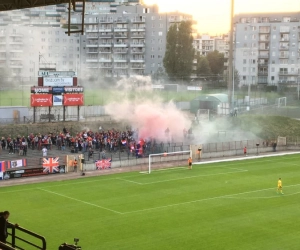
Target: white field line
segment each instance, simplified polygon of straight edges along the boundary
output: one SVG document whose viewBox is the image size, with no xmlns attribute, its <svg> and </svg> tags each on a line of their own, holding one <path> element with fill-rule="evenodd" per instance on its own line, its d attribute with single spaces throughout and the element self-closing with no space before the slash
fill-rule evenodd
<svg viewBox="0 0 300 250">
<path fill-rule="evenodd" d="M 212 176 L 221 175 L 231 174 L 236 173 L 246 172 L 249 170 L 240 170 L 236 171 L 226 172 L 221 173 L 211 174 L 197 175 L 185 177 L 170 179 L 158 181 L 150 182 L 144 182 L 146 183 L 138 182 L 133 182 L 140 185 L 147 185 L 159 183 L 174 181 L 188 179 L 202 177 Z M 124 180 L 126 179 L 121 179 Z"/>
<path fill-rule="evenodd" d="M 283 195 L 279 193 L 279 194 L 273 196 L 265 197 L 225 197 L 223 198 L 230 199 L 239 199 L 243 200 L 252 199 L 265 199 L 278 198 L 280 196 L 291 196 L 295 195 L 300 194 L 300 192 L 296 192 L 296 193 L 287 194 L 283 194 Z M 276 189 L 275 187 L 274 191 L 274 193 Z"/>
<path fill-rule="evenodd" d="M 127 214 L 143 212 L 148 211 L 156 210 L 161 209 L 178 206 L 194 203 L 208 201 L 218 199 L 226 198 L 230 198 L 233 196 L 246 194 L 264 191 L 268 190 L 272 190 L 276 191 L 276 187 L 271 187 L 273 188 L 269 188 L 251 191 L 243 192 L 234 194 L 230 194 L 226 195 L 218 196 L 207 198 L 195 200 L 184 202 L 167 205 L 154 207 L 150 208 L 141 209 L 139 210 L 135 210 L 127 212 L 123 212 L 122 214 Z M 296 185 L 285 186 L 288 187 L 299 186 L 300 184 L 294 184 Z M 278 197 L 284 196 L 286 195 L 278 195 Z"/>
<path fill-rule="evenodd" d="M 110 211 L 118 214 L 122 214 L 122 213 L 115 210 L 114 210 L 104 207 L 88 202 L 78 199 L 74 198 L 61 194 L 47 190 L 46 190 L 42 188 L 37 188 L 40 190 L 53 194 L 63 197 L 76 201 L 92 206 L 103 209 L 104 210 Z"/>
<path fill-rule="evenodd" d="M 126 182 L 135 183 L 133 184 L 144 185 L 142 183 L 133 181 L 126 179 L 121 178 L 117 178 L 117 180 L 121 180 Z"/>
<path fill-rule="evenodd" d="M 176 171 L 177 170 L 186 170 L 189 168 L 185 167 L 175 167 L 171 168 L 167 168 L 157 169 L 151 170 L 151 172 L 166 171 L 171 170 L 175 171 L 174 170 Z M 141 171 L 143 172 L 138 172 L 143 174 L 147 173 L 148 175 L 149 171 Z"/>
<path fill-rule="evenodd" d="M 291 155 L 298 154 L 299 156 L 300 152 L 291 152 L 287 153 L 282 153 L 267 155 L 259 155 L 251 156 L 236 158 L 231 158 L 220 160 L 215 160 L 207 162 L 196 162 L 192 164 L 200 164 L 198 165 L 205 164 L 216 163 L 232 161 L 241 161 L 251 159 L 255 159 L 264 158 L 280 156 Z"/>
</svg>

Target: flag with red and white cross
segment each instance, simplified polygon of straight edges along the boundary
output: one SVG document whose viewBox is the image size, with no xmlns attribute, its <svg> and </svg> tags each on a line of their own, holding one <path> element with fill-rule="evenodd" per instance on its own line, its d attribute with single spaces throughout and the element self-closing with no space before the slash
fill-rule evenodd
<svg viewBox="0 0 300 250">
<path fill-rule="evenodd" d="M 56 158 L 43 158 L 43 162 L 42 164 L 43 168 L 43 172 L 46 173 L 58 173 L 59 171 L 59 157 L 54 157 Z"/>
<path fill-rule="evenodd" d="M 111 168 L 111 161 L 112 161 L 110 158 L 108 159 L 97 160 L 95 161 L 96 169 L 100 170 L 102 169 Z"/>
</svg>

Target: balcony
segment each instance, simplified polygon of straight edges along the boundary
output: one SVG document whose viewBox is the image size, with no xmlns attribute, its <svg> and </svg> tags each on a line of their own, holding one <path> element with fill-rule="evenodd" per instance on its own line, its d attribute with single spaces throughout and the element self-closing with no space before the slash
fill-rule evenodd
<svg viewBox="0 0 300 250">
<path fill-rule="evenodd" d="M 266 29 L 264 29 L 260 28 L 259 31 L 260 34 L 269 34 L 270 32 L 270 28 Z"/>
<path fill-rule="evenodd" d="M 98 24 L 98 20 L 94 19 L 95 20 L 85 20 L 84 24 L 85 23 L 87 25 L 94 25 Z"/>
<path fill-rule="evenodd" d="M 112 28 L 99 28 L 99 32 L 112 32 Z"/>
<path fill-rule="evenodd" d="M 121 28 L 115 27 L 114 30 L 114 32 L 127 32 L 128 30 L 127 26 L 126 28 Z"/>
<path fill-rule="evenodd" d="M 142 58 L 131 58 L 130 61 L 132 63 L 143 63 L 146 61 Z"/>
<path fill-rule="evenodd" d="M 284 42 L 289 42 L 289 37 L 284 37 L 286 38 L 280 38 L 279 42 L 280 41 L 284 41 L 282 42 L 286 41 Z"/>
<path fill-rule="evenodd" d="M 96 58 L 90 58 L 86 59 L 86 62 L 98 62 L 98 59 Z"/>
<path fill-rule="evenodd" d="M 279 46 L 279 50 L 289 50 L 289 46 Z"/>
<path fill-rule="evenodd" d="M 140 16 L 138 19 L 137 17 L 130 20 L 132 21 L 130 22 L 135 23 L 145 23 L 146 21 L 145 17 Z"/>
<path fill-rule="evenodd" d="M 271 48 L 267 47 L 259 47 L 258 51 L 259 50 L 269 50 Z"/>
<path fill-rule="evenodd" d="M 261 76 L 267 76 L 268 74 L 268 72 L 267 72 L 261 71 L 263 72 L 258 72 L 258 75 Z"/>
<path fill-rule="evenodd" d="M 131 67 L 131 69 L 144 69 L 145 67 L 145 65 L 143 64 L 132 64 Z"/>
<path fill-rule="evenodd" d="M 89 54 L 97 54 L 98 52 L 98 50 L 87 50 L 86 52 Z"/>
<path fill-rule="evenodd" d="M 92 69 L 96 69 L 99 68 L 97 63 L 93 64 L 87 64 L 86 68 Z"/>
<path fill-rule="evenodd" d="M 23 53 L 23 50 L 12 49 L 14 50 L 10 50 L 10 52 L 17 53 Z"/>
<path fill-rule="evenodd" d="M 24 60 L 20 57 L 10 57 L 10 60 L 13 61 L 21 61 Z"/>
<path fill-rule="evenodd" d="M 281 26 L 280 31 L 280 33 L 290 33 L 290 28 L 289 27 L 287 28 L 282 28 Z"/>
<path fill-rule="evenodd" d="M 132 50 L 131 48 L 131 53 L 134 54 L 141 54 L 145 53 L 145 49 L 144 48 L 140 49 L 134 48 Z"/>
<path fill-rule="evenodd" d="M 117 63 L 123 63 L 128 62 L 127 58 L 114 58 L 114 62 Z"/>
<path fill-rule="evenodd" d="M 98 35 L 94 34 L 89 34 L 85 37 L 88 39 L 97 39 L 100 37 Z"/>
<path fill-rule="evenodd" d="M 10 43 L 8 44 L 18 44 L 22 45 L 23 43 L 23 41 L 21 40 L 13 40 L 8 42 Z"/>
<path fill-rule="evenodd" d="M 98 43 L 89 43 L 91 44 L 86 44 L 86 47 L 89 48 L 94 48 L 98 47 Z"/>
<path fill-rule="evenodd" d="M 112 47 L 112 44 L 110 43 L 99 43 L 98 46 L 101 47 Z"/>
<path fill-rule="evenodd" d="M 112 33 L 107 33 L 103 34 L 99 34 L 99 38 L 103 39 L 101 38 L 108 38 L 106 39 L 112 38 Z"/>
<path fill-rule="evenodd" d="M 114 52 L 116 54 L 121 53 L 119 54 L 124 54 L 128 52 L 128 49 L 126 48 L 122 49 L 115 49 Z"/>
<path fill-rule="evenodd" d="M 114 34 L 114 37 L 117 38 L 127 38 L 128 37 L 127 32 L 126 33 L 122 33 Z"/>
<path fill-rule="evenodd" d="M 101 63 L 99 67 L 100 68 L 107 68 L 108 69 L 112 68 L 112 64 L 110 63 Z"/>
<path fill-rule="evenodd" d="M 89 33 L 98 33 L 98 29 L 86 29 L 86 31 L 84 32 Z"/>
<path fill-rule="evenodd" d="M 23 68 L 23 67 L 22 63 L 16 64 L 12 64 L 11 62 L 10 67 L 11 68 Z"/>
<path fill-rule="evenodd" d="M 131 38 L 145 38 L 145 33 L 139 32 L 135 32 L 131 33 Z"/>
<path fill-rule="evenodd" d="M 112 62 L 112 59 L 110 58 L 101 58 L 100 57 L 99 62 Z"/>
<path fill-rule="evenodd" d="M 116 65 L 115 63 L 114 68 L 117 69 L 128 69 L 128 65 Z"/>
<path fill-rule="evenodd" d="M 130 47 L 145 47 L 145 43 L 132 43 L 131 42 Z"/>
<path fill-rule="evenodd" d="M 111 49 L 99 49 L 99 53 L 106 54 L 104 53 L 108 54 L 112 52 Z"/>
<path fill-rule="evenodd" d="M 8 36 L 15 37 L 23 37 L 23 34 L 11 34 Z"/>
<path fill-rule="evenodd" d="M 114 43 L 113 46 L 117 48 L 120 47 L 128 47 L 128 43 Z"/>
<path fill-rule="evenodd" d="M 289 58 L 289 54 L 282 54 L 278 56 L 280 57 L 278 58 L 283 59 L 288 59 Z"/>
<path fill-rule="evenodd" d="M 106 18 L 102 19 L 99 19 L 99 23 L 113 23 L 113 19 L 111 18 Z"/>
<path fill-rule="evenodd" d="M 265 67 L 269 65 L 268 62 L 261 62 L 263 63 L 258 62 L 258 66 L 261 67 Z"/>
<path fill-rule="evenodd" d="M 129 20 L 126 18 L 117 18 L 117 20 L 116 18 L 114 22 L 117 23 L 128 23 Z"/>
<path fill-rule="evenodd" d="M 259 53 L 258 58 L 269 58 L 269 55 L 267 54 L 260 54 Z"/>
<path fill-rule="evenodd" d="M 133 32 L 145 32 L 145 27 L 134 27 L 136 28 L 131 28 L 130 31 Z"/>
</svg>

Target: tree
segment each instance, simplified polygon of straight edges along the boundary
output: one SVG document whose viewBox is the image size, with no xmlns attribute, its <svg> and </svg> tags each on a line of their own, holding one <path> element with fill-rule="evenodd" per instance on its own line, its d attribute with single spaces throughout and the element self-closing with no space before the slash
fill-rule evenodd
<svg viewBox="0 0 300 250">
<path fill-rule="evenodd" d="M 182 79 L 185 78 L 189 78 L 192 72 L 193 68 L 194 50 L 193 46 L 192 27 L 192 23 L 188 21 L 184 21 L 179 24 L 180 25 L 174 24 L 171 26 L 167 34 L 167 40 L 165 56 L 164 55 L 163 63 L 165 70 L 169 77 L 173 78 L 173 77 Z"/>
<path fill-rule="evenodd" d="M 224 68 L 224 54 L 222 53 L 220 53 L 216 50 L 212 52 L 209 52 L 207 55 L 207 59 L 209 63 L 209 64 L 212 74 L 216 75 L 221 74 L 223 74 Z"/>
<path fill-rule="evenodd" d="M 209 63 L 206 57 L 204 57 L 198 54 L 196 58 L 197 59 L 197 63 L 196 74 L 198 75 L 209 76 L 211 74 L 211 70 L 209 64 Z"/>
</svg>

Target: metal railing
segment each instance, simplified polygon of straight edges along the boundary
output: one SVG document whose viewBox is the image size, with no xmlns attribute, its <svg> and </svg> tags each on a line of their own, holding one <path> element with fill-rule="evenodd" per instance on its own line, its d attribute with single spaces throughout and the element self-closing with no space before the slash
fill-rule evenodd
<svg viewBox="0 0 300 250">
<path fill-rule="evenodd" d="M 46 241 L 45 237 L 42 236 L 29 230 L 19 226 L 15 226 L 14 224 L 10 223 L 9 222 L 9 227 L 12 231 L 7 234 L 12 237 L 10 237 L 10 241 L 8 241 L 8 244 L 12 246 L 10 247 L 16 248 L 22 250 L 28 249 L 29 245 L 31 250 L 33 248 L 35 249 L 46 250 Z M 27 236 L 31 236 L 36 239 L 41 241 L 39 245 L 38 245 L 28 240 Z M 21 237 L 17 232 L 19 231 L 22 232 L 22 236 L 24 234 L 26 235 Z"/>
</svg>

